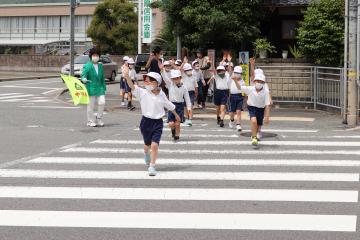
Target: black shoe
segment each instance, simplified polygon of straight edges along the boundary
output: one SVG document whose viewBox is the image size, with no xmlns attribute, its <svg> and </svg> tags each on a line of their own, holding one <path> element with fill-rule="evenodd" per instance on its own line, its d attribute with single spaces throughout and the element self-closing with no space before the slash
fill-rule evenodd
<svg viewBox="0 0 360 240">
<path fill-rule="evenodd" d="M 131 111 L 135 110 L 135 107 L 133 106 L 129 107 L 131 108 L 127 108 Z"/>
<path fill-rule="evenodd" d="M 174 136 L 174 141 L 177 141 L 181 138 L 179 136 Z"/>
<path fill-rule="evenodd" d="M 172 137 L 175 138 L 176 132 L 176 130 L 175 129 L 171 129 Z"/>
<path fill-rule="evenodd" d="M 217 124 L 219 125 L 221 121 L 220 117 L 217 117 Z"/>
<path fill-rule="evenodd" d="M 224 126 L 224 121 L 222 120 L 220 120 L 220 124 L 219 124 L 222 129 Z"/>
</svg>

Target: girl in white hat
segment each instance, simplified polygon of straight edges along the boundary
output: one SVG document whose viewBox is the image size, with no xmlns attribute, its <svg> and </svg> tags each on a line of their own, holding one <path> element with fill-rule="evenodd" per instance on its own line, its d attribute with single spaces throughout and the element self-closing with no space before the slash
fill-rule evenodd
<svg viewBox="0 0 360 240">
<path fill-rule="evenodd" d="M 186 62 L 183 67 L 183 71 L 184 73 L 182 76 L 182 81 L 188 91 L 189 97 L 190 95 L 191 106 L 191 110 L 186 109 L 185 116 L 186 114 L 186 119 L 185 124 L 189 126 L 192 126 L 193 111 L 193 107 L 195 103 L 195 99 L 197 98 L 198 92 L 198 83 L 195 75 L 193 75 L 193 70 L 190 64 Z"/>
<path fill-rule="evenodd" d="M 245 82 L 242 78 L 242 67 L 238 66 L 237 65 L 234 69 L 234 73 L 232 75 L 232 79 L 235 80 L 231 82 L 230 91 L 230 102 L 229 100 L 230 118 L 229 127 L 232 128 L 234 127 L 235 119 L 236 117 L 236 128 L 238 132 L 242 131 L 241 122 L 241 114 L 243 110 L 243 103 L 244 99 L 243 94 L 241 90 L 237 88 L 237 84 L 244 86 L 245 86 Z"/>
</svg>

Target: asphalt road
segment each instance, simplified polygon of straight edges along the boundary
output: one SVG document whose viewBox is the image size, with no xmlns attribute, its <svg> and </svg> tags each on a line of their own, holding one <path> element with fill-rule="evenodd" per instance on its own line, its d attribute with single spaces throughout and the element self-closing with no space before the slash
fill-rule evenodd
<svg viewBox="0 0 360 240">
<path fill-rule="evenodd" d="M 109 85 L 104 128 L 86 128 L 86 108 L 72 106 L 68 94 L 58 97 L 64 85 L 59 79 L 37 80 L 4 82 L 0 84 L 0 126 L 1 132 L 0 151 L 0 239 L 25 239 L 29 240 L 66 239 L 103 240 L 116 239 L 208 239 L 305 240 L 360 240 L 358 217 L 359 213 L 360 129 L 348 129 L 340 124 L 341 118 L 328 113 L 297 109 L 277 109 L 273 111 L 271 124 L 265 128 L 265 137 L 258 148 L 251 147 L 248 135 L 249 123 L 245 113 L 243 125 L 245 132 L 240 134 L 229 128 L 221 129 L 216 126 L 213 109 L 205 111 L 196 110 L 193 128 L 183 127 L 182 141 L 175 143 L 171 142 L 169 130 L 164 129 L 158 164 L 158 177 L 148 178 L 142 158 L 142 139 L 138 130 L 140 111 L 131 112 L 119 105 L 118 85 Z"/>
</svg>

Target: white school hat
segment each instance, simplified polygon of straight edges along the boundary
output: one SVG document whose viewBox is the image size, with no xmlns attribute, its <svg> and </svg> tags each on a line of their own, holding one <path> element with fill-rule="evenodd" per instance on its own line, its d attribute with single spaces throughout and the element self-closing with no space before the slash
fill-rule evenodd
<svg viewBox="0 0 360 240">
<path fill-rule="evenodd" d="M 190 64 L 188 63 L 184 64 L 184 68 L 183 66 L 184 71 L 188 71 L 193 69 L 192 68 Z"/>
<path fill-rule="evenodd" d="M 162 82 L 162 78 L 161 75 L 155 72 L 149 72 L 146 76 L 150 77 L 154 79 L 158 82 L 159 86 Z"/>
<path fill-rule="evenodd" d="M 133 58 L 129 58 L 127 62 L 129 63 L 127 64 L 135 64 L 135 62 Z"/>
<path fill-rule="evenodd" d="M 264 73 L 262 69 L 258 68 L 259 69 L 255 69 L 254 72 L 255 75 L 259 74 L 263 74 L 264 76 Z"/>
<path fill-rule="evenodd" d="M 177 78 L 182 76 L 181 71 L 179 70 L 171 70 L 170 75 L 171 75 L 171 79 Z"/>
<path fill-rule="evenodd" d="M 175 66 L 176 65 L 180 66 L 182 63 L 182 61 L 180 60 L 176 60 L 175 62 Z"/>
<path fill-rule="evenodd" d="M 171 65 L 170 61 L 165 61 L 163 65 L 166 66 L 170 66 Z"/>
<path fill-rule="evenodd" d="M 216 70 L 219 71 L 226 71 L 224 66 L 218 66 Z"/>
<path fill-rule="evenodd" d="M 234 69 L 234 73 L 236 73 L 241 74 L 243 71 L 242 67 L 238 66 L 237 65 Z"/>
<path fill-rule="evenodd" d="M 192 63 L 193 67 L 195 64 L 199 64 L 199 61 L 198 60 L 194 60 Z"/>
<path fill-rule="evenodd" d="M 124 56 L 123 59 L 123 61 L 128 61 L 129 59 L 129 57 L 128 56 Z"/>
<path fill-rule="evenodd" d="M 254 81 L 257 80 L 265 82 L 266 80 L 265 75 L 263 74 L 256 74 L 254 80 Z"/>
</svg>

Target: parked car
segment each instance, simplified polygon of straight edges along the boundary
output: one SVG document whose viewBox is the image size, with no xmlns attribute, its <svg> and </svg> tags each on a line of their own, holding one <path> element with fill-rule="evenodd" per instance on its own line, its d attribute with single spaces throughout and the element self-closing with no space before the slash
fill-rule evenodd
<svg viewBox="0 0 360 240">
<path fill-rule="evenodd" d="M 103 55 L 99 58 L 101 59 L 98 61 L 103 63 L 104 71 L 105 78 L 110 80 L 111 81 L 115 81 L 115 80 L 117 73 L 118 68 L 117 63 L 112 61 L 109 56 Z M 76 57 L 74 61 L 74 75 L 77 77 L 81 77 L 83 67 L 90 59 L 88 55 L 82 55 L 77 57 Z M 62 67 L 61 72 L 63 74 L 69 74 L 70 72 L 70 63 L 69 63 Z"/>
<path fill-rule="evenodd" d="M 145 67 L 148 60 L 150 56 L 150 54 L 139 54 L 136 56 L 135 63 L 135 69 L 138 74 L 141 71 L 146 71 Z"/>
</svg>

